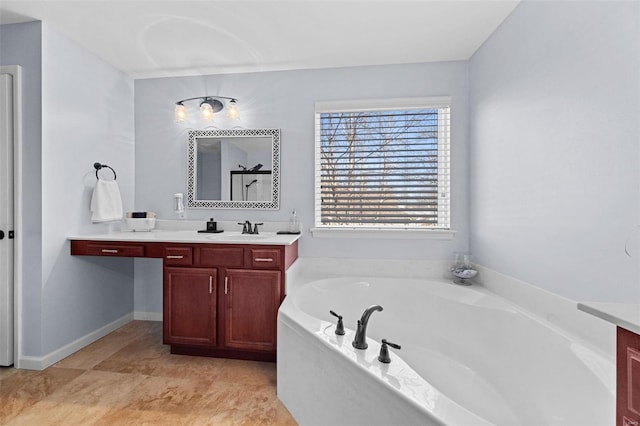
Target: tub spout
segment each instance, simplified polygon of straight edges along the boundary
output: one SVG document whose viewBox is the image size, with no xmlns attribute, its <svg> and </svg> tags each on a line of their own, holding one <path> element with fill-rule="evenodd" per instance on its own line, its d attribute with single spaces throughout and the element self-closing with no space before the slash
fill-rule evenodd
<svg viewBox="0 0 640 426">
<path fill-rule="evenodd" d="M 355 337 L 352 343 L 352 346 L 357 349 L 365 349 L 369 346 L 366 341 L 366 331 L 369 318 L 374 311 L 381 311 L 384 309 L 379 305 L 372 305 L 365 310 L 361 318 L 357 323 L 357 328 L 356 332 Z"/>
</svg>

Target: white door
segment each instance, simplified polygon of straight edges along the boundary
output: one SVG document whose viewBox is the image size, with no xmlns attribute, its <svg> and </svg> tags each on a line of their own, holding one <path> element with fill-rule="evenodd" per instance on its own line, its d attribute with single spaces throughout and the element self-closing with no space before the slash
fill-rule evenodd
<svg viewBox="0 0 640 426">
<path fill-rule="evenodd" d="M 13 172 L 14 122 L 13 107 L 14 103 L 13 90 L 14 79 L 11 74 L 1 73 L 0 78 L 0 366 L 7 366 L 13 364 L 14 342 L 13 310 L 14 302 L 13 292 L 14 288 L 14 240 L 12 235 L 14 228 L 14 195 Z"/>
</svg>

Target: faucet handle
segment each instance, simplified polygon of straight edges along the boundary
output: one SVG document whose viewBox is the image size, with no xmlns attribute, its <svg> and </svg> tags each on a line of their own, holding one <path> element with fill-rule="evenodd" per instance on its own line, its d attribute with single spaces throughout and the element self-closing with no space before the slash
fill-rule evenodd
<svg viewBox="0 0 640 426">
<path fill-rule="evenodd" d="M 330 314 L 338 318 L 338 320 L 335 332 L 336 335 L 344 335 L 345 333 L 343 322 L 343 316 L 339 315 L 332 310 L 329 310 Z"/>
<path fill-rule="evenodd" d="M 382 339 L 382 343 L 378 360 L 383 363 L 390 363 L 391 361 L 389 354 L 388 347 L 386 346 L 390 346 L 395 349 L 400 350 L 401 346 L 397 344 L 389 342 L 385 339 Z"/>
<path fill-rule="evenodd" d="M 254 223 L 254 227 L 252 232 L 250 233 L 255 234 L 257 234 L 255 235 L 259 234 L 258 225 L 262 225 L 265 223 Z"/>
<path fill-rule="evenodd" d="M 402 347 L 398 344 L 390 342 L 385 339 L 382 339 L 382 343 L 383 345 L 387 345 L 395 349 L 400 350 L 401 348 Z"/>
</svg>

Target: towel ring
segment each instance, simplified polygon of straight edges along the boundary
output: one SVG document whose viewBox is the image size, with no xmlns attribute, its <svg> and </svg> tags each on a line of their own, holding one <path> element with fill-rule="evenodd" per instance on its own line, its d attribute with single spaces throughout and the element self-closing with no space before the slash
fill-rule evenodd
<svg viewBox="0 0 640 426">
<path fill-rule="evenodd" d="M 94 162 L 94 167 L 96 170 L 96 178 L 99 179 L 98 172 L 99 170 L 103 168 L 107 168 L 111 170 L 112 171 L 114 176 L 114 180 L 116 180 L 116 173 L 114 169 L 109 166 L 105 164 L 101 164 L 97 162 L 95 164 Z"/>
</svg>

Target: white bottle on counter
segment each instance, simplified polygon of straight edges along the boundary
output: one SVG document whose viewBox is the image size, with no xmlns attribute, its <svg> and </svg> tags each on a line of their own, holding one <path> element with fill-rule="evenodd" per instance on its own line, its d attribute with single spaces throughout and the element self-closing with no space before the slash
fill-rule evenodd
<svg viewBox="0 0 640 426">
<path fill-rule="evenodd" d="M 295 209 L 293 209 L 289 219 L 288 228 L 288 232 L 293 233 L 299 233 L 300 231 L 300 226 L 298 217 Z"/>
</svg>

